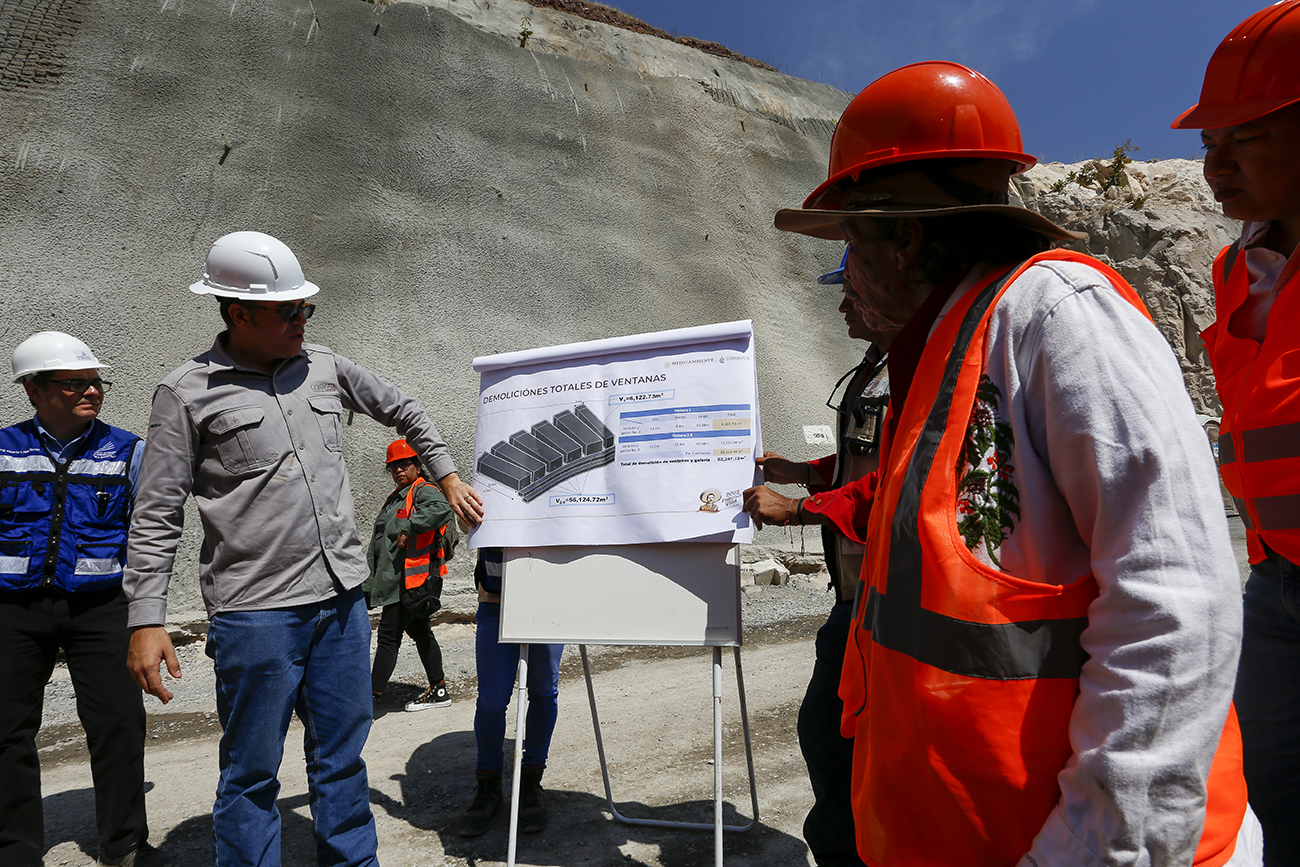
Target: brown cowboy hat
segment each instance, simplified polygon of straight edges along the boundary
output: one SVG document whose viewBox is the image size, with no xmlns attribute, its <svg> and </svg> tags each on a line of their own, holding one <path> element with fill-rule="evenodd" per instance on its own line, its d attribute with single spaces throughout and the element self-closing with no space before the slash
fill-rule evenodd
<svg viewBox="0 0 1300 867">
<path fill-rule="evenodd" d="M 1055 241 L 1086 240 L 1085 234 L 1067 230 L 1036 212 L 1008 204 L 1009 178 L 1016 166 L 1011 160 L 991 159 L 960 160 L 944 159 L 927 159 L 899 163 L 865 174 L 857 181 L 848 180 L 815 196 L 815 208 L 786 208 L 777 212 L 773 223 L 777 229 L 830 240 L 845 240 L 842 221 L 848 217 L 920 218 L 968 213 L 996 214 Z"/>
</svg>

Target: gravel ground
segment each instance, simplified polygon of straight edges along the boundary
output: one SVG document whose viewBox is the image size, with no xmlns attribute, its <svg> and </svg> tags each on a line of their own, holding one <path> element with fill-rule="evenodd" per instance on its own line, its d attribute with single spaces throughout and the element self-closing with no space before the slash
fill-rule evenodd
<svg viewBox="0 0 1300 867">
<path fill-rule="evenodd" d="M 379 702 L 366 753 L 382 862 L 387 867 L 436 864 L 487 867 L 506 862 L 508 829 L 504 815 L 484 837 L 465 840 L 451 830 L 473 795 L 474 593 L 465 581 L 450 583 L 434 631 L 442 647 L 453 706 L 414 714 L 401 709 L 426 686 L 412 643 L 404 642 L 389 690 Z M 712 705 L 709 649 L 684 647 L 590 647 L 589 654 L 615 803 L 624 815 L 710 823 L 712 819 Z M 759 806 L 759 823 L 749 833 L 725 835 L 724 857 L 729 865 L 810 864 L 800 827 L 812 800 L 795 732 L 797 711 L 813 660 L 813 638 L 831 605 L 824 574 L 795 573 L 785 586 L 746 586 L 742 595 L 743 657 Z M 521 837 L 515 863 L 529 865 L 646 865 L 650 867 L 693 867 L 713 863 L 712 833 L 631 826 L 614 821 L 606 801 L 578 653 L 568 648 L 561 664 L 561 709 L 545 781 L 553 817 L 545 833 Z M 166 848 L 178 867 L 210 866 L 211 803 L 216 781 L 217 724 L 210 661 L 203 655 L 202 620 L 175 631 L 184 678 L 169 687 L 176 696 L 166 707 L 147 697 L 146 775 L 152 841 Z M 95 854 L 93 799 L 87 756 L 66 669 L 60 664 L 47 688 L 44 724 L 40 737 L 49 867 L 88 864 Z M 309 865 L 315 861 L 305 776 L 297 749 L 301 731 L 295 719 L 281 772 L 284 865 Z M 724 814 L 728 824 L 742 824 L 752 815 L 732 663 L 724 652 Z M 1244 575 L 1247 571 L 1241 522 L 1232 518 L 1233 539 Z M 814 568 L 815 557 L 790 558 L 794 570 Z M 745 553 L 747 562 L 775 553 L 753 547 Z M 512 749 L 514 710 L 511 706 L 506 749 Z"/>
<path fill-rule="evenodd" d="M 810 615 L 824 617 L 831 600 L 826 588 L 828 578 L 821 566 L 820 555 L 812 552 L 804 556 L 755 547 L 746 550 L 746 564 L 775 555 L 792 566 L 794 573 L 786 587 L 744 587 L 741 622 L 746 633 L 761 631 Z M 181 683 L 169 687 L 175 696 L 165 707 L 146 697 L 151 739 L 165 739 L 174 734 L 185 734 L 187 725 L 202 724 L 210 717 L 215 725 L 211 663 L 203 653 L 206 621 L 196 620 L 169 627 L 182 669 Z M 453 697 L 472 698 L 474 687 L 474 614 L 478 601 L 470 579 L 462 578 L 449 581 L 443 596 L 443 608 L 435 619 L 435 634 L 444 653 L 444 667 Z M 84 738 L 76 714 L 75 699 L 66 666 L 60 661 L 46 690 L 42 730 L 38 741 L 43 754 L 61 750 L 84 750 Z M 380 711 L 399 710 L 425 686 L 423 671 L 410 640 L 404 637 L 398 663 Z M 615 647 L 591 647 L 591 660 L 641 653 L 641 649 Z M 582 676 L 577 655 L 568 655 L 562 666 L 562 676 Z M 377 624 L 378 610 L 372 612 L 372 620 Z M 375 647 L 372 633 L 372 657 Z"/>
<path fill-rule="evenodd" d="M 435 626 L 453 699 L 452 708 L 405 714 L 403 704 L 424 689 L 423 672 L 410 641 L 404 641 L 391 686 L 379 703 L 366 752 L 383 865 L 485 865 L 505 863 L 509 829 L 503 815 L 485 836 L 465 841 L 450 829 L 473 795 L 473 594 L 468 587 L 451 586 Z M 711 823 L 712 819 L 712 714 L 710 650 L 696 647 L 589 647 L 589 655 L 616 804 L 627 815 Z M 809 863 L 800 829 L 811 799 L 795 732 L 796 715 L 813 657 L 812 639 L 832 603 L 824 574 L 795 574 L 786 586 L 746 587 L 742 595 L 743 656 L 761 819 L 753 832 L 725 836 L 727 864 Z M 553 814 L 549 830 L 519 840 L 518 864 L 639 864 L 678 867 L 712 863 L 712 833 L 635 827 L 612 820 L 605 798 L 578 652 L 571 646 L 561 664 L 561 710 L 546 778 Z M 210 864 L 211 803 L 216 781 L 217 724 L 210 662 L 203 653 L 202 622 L 176 632 L 183 679 L 168 686 L 176 696 L 166 707 L 147 697 L 146 777 L 152 842 L 164 846 L 179 867 Z M 46 691 L 45 724 L 39 737 L 46 811 L 47 865 L 80 865 L 92 860 L 96 846 L 88 759 L 66 671 L 61 665 Z M 287 865 L 315 863 L 306 784 L 297 747 L 302 731 L 296 720 L 288 737 L 282 779 L 283 862 Z M 726 822 L 740 825 L 752 815 L 730 651 L 724 651 L 724 782 Z M 506 749 L 512 749 L 515 707 L 511 706 Z"/>
</svg>

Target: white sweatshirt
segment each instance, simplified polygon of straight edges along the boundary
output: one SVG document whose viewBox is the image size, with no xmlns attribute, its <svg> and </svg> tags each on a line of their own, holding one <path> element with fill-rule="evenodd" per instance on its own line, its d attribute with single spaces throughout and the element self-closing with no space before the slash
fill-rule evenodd
<svg viewBox="0 0 1300 867">
<path fill-rule="evenodd" d="M 1013 283 L 991 313 L 985 372 L 1002 396 L 990 405 L 994 422 L 1010 426 L 1009 458 L 1020 511 L 1004 528 L 1005 539 L 972 543 L 975 553 L 1019 578 L 1069 583 L 1092 572 L 1100 589 L 1081 640 L 1088 655 L 1069 729 L 1074 755 L 1059 776 L 1062 798 L 1020 865 L 1190 865 L 1204 822 L 1205 782 L 1231 702 L 1241 635 L 1241 586 L 1208 440 L 1197 422 L 1173 352 L 1154 326 L 1114 290 L 1104 276 L 1087 265 L 1058 261 L 1035 265 Z M 1230 864 L 1259 863 L 1258 846 L 1242 845 Z M 954 292 L 949 308 L 989 270 L 980 266 Z"/>
</svg>

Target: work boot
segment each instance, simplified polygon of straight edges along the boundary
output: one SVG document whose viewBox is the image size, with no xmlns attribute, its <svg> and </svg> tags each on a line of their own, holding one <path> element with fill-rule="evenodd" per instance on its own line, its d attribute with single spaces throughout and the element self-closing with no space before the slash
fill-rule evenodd
<svg viewBox="0 0 1300 867">
<path fill-rule="evenodd" d="M 141 843 L 137 849 L 118 858 L 113 858 L 100 854 L 96 862 L 97 867 L 171 867 L 172 861 L 167 855 L 147 842 Z"/>
<path fill-rule="evenodd" d="M 544 801 L 541 783 L 544 768 L 524 766 L 521 770 L 518 824 L 519 832 L 534 833 L 543 830 L 547 824 L 548 814 Z"/>
<path fill-rule="evenodd" d="M 460 818 L 457 829 L 458 834 L 465 837 L 479 836 L 487 831 L 493 818 L 499 810 L 503 801 L 502 784 L 502 775 L 500 771 L 492 772 L 476 771 L 477 789 L 473 802 L 465 813 Z"/>
</svg>

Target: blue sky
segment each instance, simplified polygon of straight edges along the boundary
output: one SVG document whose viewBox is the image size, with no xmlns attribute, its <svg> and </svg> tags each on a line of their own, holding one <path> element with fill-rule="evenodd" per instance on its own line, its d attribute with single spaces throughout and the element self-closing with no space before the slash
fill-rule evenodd
<svg viewBox="0 0 1300 867">
<path fill-rule="evenodd" d="M 1267 0 L 1135 0 L 910 0 L 614 0 L 608 4 L 670 33 L 718 42 L 739 53 L 767 62 L 788 74 L 825 83 L 855 93 L 892 68 L 923 60 L 940 59 L 961 62 L 989 76 L 1007 95 L 1020 121 L 1026 150 L 1047 161 L 1071 162 L 1110 155 L 1116 145 L 1128 139 L 1141 148 L 1134 159 L 1199 156 L 1199 134 L 1169 129 L 1169 122 L 1198 99 L 1206 64 L 1217 45 L 1237 23 L 1267 5 Z"/>
</svg>

